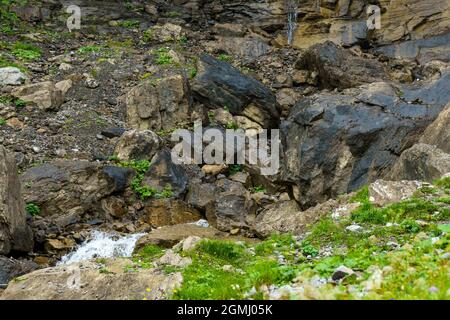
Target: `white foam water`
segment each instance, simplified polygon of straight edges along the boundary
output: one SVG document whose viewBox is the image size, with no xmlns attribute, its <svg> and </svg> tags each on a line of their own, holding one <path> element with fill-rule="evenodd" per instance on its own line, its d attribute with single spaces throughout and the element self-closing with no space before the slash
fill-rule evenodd
<svg viewBox="0 0 450 320">
<path fill-rule="evenodd" d="M 62 257 L 58 265 L 62 265 L 99 258 L 131 257 L 137 241 L 145 234 L 141 233 L 122 236 L 112 233 L 107 233 L 99 231 L 93 231 L 91 239 L 87 240 L 74 251 Z"/>
</svg>

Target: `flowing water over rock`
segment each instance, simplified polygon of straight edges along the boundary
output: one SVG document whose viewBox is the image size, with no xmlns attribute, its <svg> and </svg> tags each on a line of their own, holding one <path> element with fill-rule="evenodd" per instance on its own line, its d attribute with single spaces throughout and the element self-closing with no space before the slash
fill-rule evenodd
<svg viewBox="0 0 450 320">
<path fill-rule="evenodd" d="M 293 41 L 293 39 L 294 33 L 297 28 L 298 14 L 298 0 L 286 0 L 287 23 L 287 30 L 288 44 L 291 45 Z"/>
<path fill-rule="evenodd" d="M 97 231 L 93 231 L 92 238 L 84 243 L 75 251 L 64 256 L 58 264 L 58 265 L 67 264 L 99 258 L 130 257 L 135 247 L 136 243 L 144 234 L 142 233 L 120 236 L 116 234 Z"/>
</svg>

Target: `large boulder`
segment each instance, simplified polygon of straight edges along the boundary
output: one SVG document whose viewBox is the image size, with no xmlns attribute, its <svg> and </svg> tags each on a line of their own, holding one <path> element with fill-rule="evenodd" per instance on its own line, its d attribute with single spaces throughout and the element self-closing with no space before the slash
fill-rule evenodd
<svg viewBox="0 0 450 320">
<path fill-rule="evenodd" d="M 283 122 L 281 128 L 284 150 L 284 161 L 281 172 L 281 180 L 293 183 L 299 190 L 298 199 L 302 205 L 308 206 L 322 202 L 329 198 L 356 190 L 369 182 L 382 177 L 388 173 L 400 154 L 415 143 L 428 125 L 436 118 L 450 97 L 447 89 L 450 82 L 450 74 L 447 73 L 436 81 L 429 83 L 424 83 L 419 87 L 401 86 L 397 87 L 386 83 L 376 83 L 346 90 L 343 94 L 324 93 L 306 98 L 295 105 L 287 121 Z M 396 178 L 410 180 L 406 176 Z"/>
<path fill-rule="evenodd" d="M 192 83 L 192 90 L 196 98 L 212 109 L 221 108 L 227 108 L 234 115 L 242 115 L 261 125 L 265 128 L 272 128 L 277 126 L 280 115 L 278 109 L 279 107 L 275 95 L 266 87 L 258 81 L 243 74 L 238 70 L 226 62 L 217 60 L 210 56 L 206 55 L 202 55 L 198 63 L 198 74 Z"/>
<path fill-rule="evenodd" d="M 21 187 L 17 171 L 17 167 L 13 156 L 9 155 L 4 147 L 0 145 L 0 234 L 0 254 L 7 254 L 12 251 L 17 252 L 30 252 L 33 248 L 33 239 L 31 231 L 26 221 L 26 217 L 25 204 L 22 198 Z"/>
<path fill-rule="evenodd" d="M 132 89 L 126 96 L 128 123 L 131 128 L 141 130 L 151 130 L 156 131 L 173 129 L 190 121 L 190 107 L 189 88 L 186 78 L 182 75 L 173 75 L 161 79 L 145 81 Z"/>
<path fill-rule="evenodd" d="M 341 206 L 348 203 L 349 196 L 345 196 L 336 200 L 332 199 L 304 211 L 303 212 L 295 201 L 282 201 L 269 205 L 258 214 L 252 227 L 256 235 L 264 238 L 274 234 L 280 234 L 291 233 L 294 235 L 303 235 L 308 229 L 312 225 Z"/>
<path fill-rule="evenodd" d="M 153 188 L 160 192 L 166 189 L 170 188 L 171 196 L 178 197 L 186 193 L 188 185 L 188 177 L 184 166 L 176 164 L 172 161 L 171 152 L 167 149 L 163 149 L 153 157 L 150 167 L 144 175 L 143 184 Z"/>
<path fill-rule="evenodd" d="M 253 204 L 248 190 L 240 183 L 225 179 L 217 180 L 216 187 L 216 197 L 213 202 L 209 203 L 206 208 L 206 215 L 209 223 L 216 228 L 222 231 L 230 231 L 234 229 L 240 229 L 247 230 L 249 227 Z"/>
<path fill-rule="evenodd" d="M 419 142 L 423 143 L 436 146 L 443 151 L 450 154 L 450 103 L 448 103 L 445 109 L 441 112 L 436 120 L 426 129 L 421 138 Z"/>
<path fill-rule="evenodd" d="M 180 288 L 184 277 L 179 273 L 173 273 L 168 275 L 158 269 L 141 269 L 136 266 L 133 272 L 128 272 L 129 269 L 134 267 L 134 263 L 128 259 L 114 259 L 103 263 L 89 262 L 84 262 L 68 265 L 63 265 L 35 271 L 24 276 L 21 281 L 11 282 L 0 297 L 1 300 L 144 300 L 159 300 L 169 298 L 176 289 Z M 102 268 L 108 272 L 99 272 Z"/>
<path fill-rule="evenodd" d="M 79 221 L 81 216 L 85 213 L 96 212 L 101 212 L 101 200 L 116 192 L 119 193 L 125 190 L 133 173 L 131 169 L 109 166 L 104 167 L 99 164 L 85 161 L 67 160 L 59 160 L 32 168 L 26 171 L 21 177 L 23 194 L 26 202 L 34 203 L 40 207 L 40 215 L 44 217 L 54 216 L 58 221 L 60 226 L 67 225 Z"/>
<path fill-rule="evenodd" d="M 2 289 L 2 286 L 7 284 L 15 278 L 20 276 L 31 272 L 37 269 L 39 269 L 39 265 L 29 260 L 18 260 L 11 258 L 4 257 L 0 256 L 0 289 Z"/>
<path fill-rule="evenodd" d="M 159 149 L 161 144 L 161 140 L 158 135 L 153 132 L 149 130 L 139 131 L 135 130 L 131 130 L 123 134 L 120 138 L 115 148 L 115 153 L 119 160 L 123 161 L 138 160 L 151 160 L 156 153 Z"/>
<path fill-rule="evenodd" d="M 358 86 L 367 83 L 377 82 L 387 78 L 387 76 L 383 66 L 378 60 L 368 59 L 356 56 L 349 51 L 342 48 L 330 41 L 324 43 L 315 45 L 305 52 L 301 59 L 298 63 L 307 69 L 318 73 L 320 85 L 326 88 L 336 88 L 343 89 Z"/>
<path fill-rule="evenodd" d="M 195 222 L 201 219 L 202 217 L 198 210 L 189 205 L 183 201 L 172 199 L 156 199 L 147 204 L 143 211 L 144 211 L 144 218 L 145 222 L 154 227 L 160 227 L 164 226 Z"/>
<path fill-rule="evenodd" d="M 417 180 L 431 182 L 436 179 L 440 178 L 444 175 L 450 172 L 450 154 L 444 152 L 435 146 L 419 143 L 409 149 L 403 152 L 400 157 L 387 175 L 385 179 L 396 180 Z"/>
<path fill-rule="evenodd" d="M 53 110 L 59 108 L 63 104 L 66 92 L 67 92 L 71 85 L 70 79 L 66 81 L 62 81 L 56 84 L 50 81 L 41 82 L 22 86 L 17 88 L 13 90 L 11 94 L 16 97 L 25 101 L 35 103 L 40 109 L 45 110 Z"/>
<path fill-rule="evenodd" d="M 24 73 L 20 71 L 20 69 L 13 67 L 3 67 L 5 68 L 0 68 L 0 85 L 19 85 L 23 83 L 24 81 L 28 79 L 28 78 Z"/>
<path fill-rule="evenodd" d="M 193 180 L 189 185 L 188 192 L 186 198 L 187 202 L 200 210 L 205 211 L 207 207 L 213 203 L 217 197 L 216 192 L 216 188 L 214 184 L 210 183 L 205 183 L 200 180 Z"/>
<path fill-rule="evenodd" d="M 380 179 L 369 185 L 369 199 L 372 204 L 379 206 L 384 206 L 388 204 L 399 202 L 406 199 L 411 198 L 417 190 L 421 187 L 422 183 L 415 181 L 410 181 L 406 180 L 400 181 L 387 181 Z"/>
</svg>

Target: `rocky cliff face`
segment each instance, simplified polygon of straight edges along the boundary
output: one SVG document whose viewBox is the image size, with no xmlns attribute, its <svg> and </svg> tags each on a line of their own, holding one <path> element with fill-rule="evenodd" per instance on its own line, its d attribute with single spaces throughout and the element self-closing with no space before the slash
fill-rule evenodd
<svg viewBox="0 0 450 320">
<path fill-rule="evenodd" d="M 337 197 L 357 190 L 379 179 L 401 180 L 388 185 L 387 190 L 417 185 L 403 180 L 419 180 L 431 183 L 449 171 L 448 122 L 450 92 L 449 1 L 279 0 L 86 1 L 49 0 L 21 2 L 10 0 L 1 3 L 0 71 L 0 254 L 17 256 L 33 249 L 28 258 L 43 266 L 53 265 L 63 255 L 88 239 L 93 229 L 122 233 L 151 232 L 152 242 L 174 244 L 185 237 L 187 230 L 175 236 L 181 225 L 206 218 L 210 226 L 207 233 L 198 232 L 199 237 L 266 237 L 274 232 L 303 234 L 311 224 L 343 205 L 348 224 L 359 222 L 351 217 L 358 205 L 349 204 L 351 196 Z M 203 127 L 223 132 L 228 129 L 245 129 L 251 135 L 266 129 L 281 129 L 280 172 L 271 176 L 262 175 L 262 164 L 173 164 L 169 152 L 175 144 L 170 138 L 175 129 L 184 129 L 191 134 L 201 120 Z M 78 4 L 82 10 L 81 29 L 67 32 L 65 8 L 68 4 Z M 375 4 L 381 9 L 381 29 L 368 30 L 366 8 Z M 22 264 L 9 257 L 2 260 L 10 271 L 4 278 L 21 274 Z M 154 240 L 154 229 L 166 226 L 167 233 Z M 288 45 L 288 30 L 292 32 L 292 42 Z M 70 275 L 60 269 L 62 280 Z M 28 227 L 33 229 L 34 248 Z M 441 196 L 446 187 L 439 186 Z M 404 196 L 396 194 L 397 202 Z"/>
</svg>

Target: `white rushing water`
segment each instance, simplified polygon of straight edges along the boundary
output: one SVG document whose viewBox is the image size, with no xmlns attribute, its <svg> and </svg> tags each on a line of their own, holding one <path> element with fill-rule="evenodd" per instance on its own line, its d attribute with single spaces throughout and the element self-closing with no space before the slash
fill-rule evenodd
<svg viewBox="0 0 450 320">
<path fill-rule="evenodd" d="M 286 0 L 287 23 L 287 31 L 288 43 L 290 46 L 293 42 L 293 39 L 296 28 L 297 30 L 298 12 L 298 0 Z"/>
<path fill-rule="evenodd" d="M 92 237 L 81 245 L 74 251 L 62 257 L 58 265 L 68 264 L 98 258 L 131 257 L 137 241 L 145 234 L 142 233 L 122 236 L 112 233 L 108 233 L 97 231 L 92 231 Z"/>
</svg>

